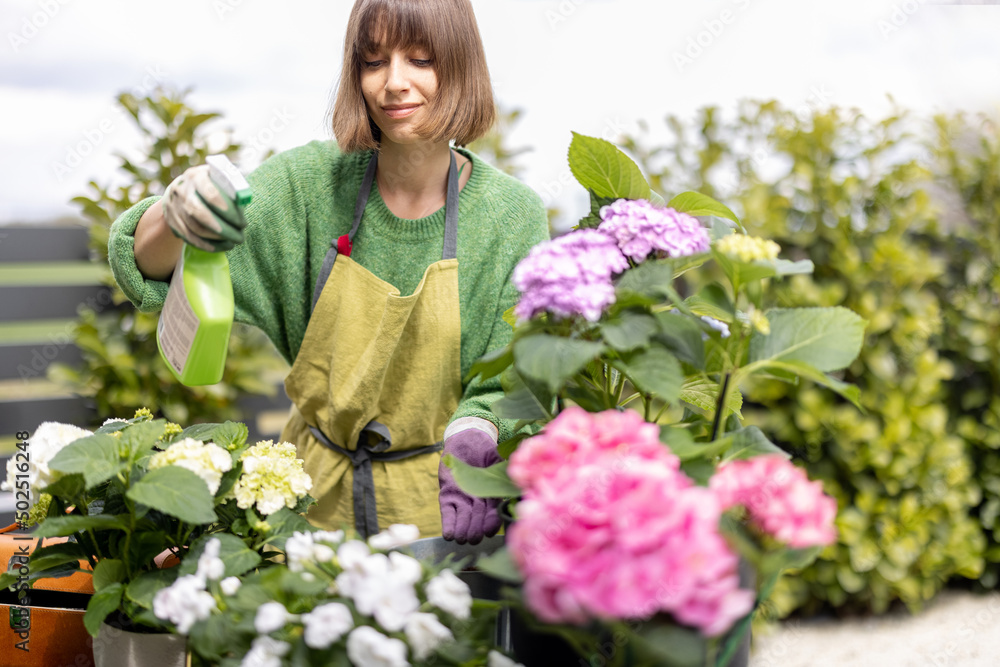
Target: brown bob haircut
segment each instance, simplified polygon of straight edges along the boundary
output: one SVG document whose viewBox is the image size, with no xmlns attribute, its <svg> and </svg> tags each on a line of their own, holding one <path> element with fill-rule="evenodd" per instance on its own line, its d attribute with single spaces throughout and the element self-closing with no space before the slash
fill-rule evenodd
<svg viewBox="0 0 1000 667">
<path fill-rule="evenodd" d="M 351 12 L 345 38 L 343 66 L 332 115 L 333 133 L 342 151 L 349 152 L 378 148 L 381 133 L 368 114 L 360 82 L 364 56 L 381 47 L 389 49 L 419 47 L 429 51 L 438 80 L 438 90 L 430 104 L 428 121 L 416 131 L 431 141 L 454 140 L 459 145 L 465 145 L 487 133 L 494 123 L 496 112 L 487 64 L 473 9 L 469 0 L 357 0 Z"/>
</svg>

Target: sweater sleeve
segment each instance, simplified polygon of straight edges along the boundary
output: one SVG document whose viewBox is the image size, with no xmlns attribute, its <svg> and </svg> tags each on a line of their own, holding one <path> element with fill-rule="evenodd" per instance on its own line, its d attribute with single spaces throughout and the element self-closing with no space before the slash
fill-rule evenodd
<svg viewBox="0 0 1000 667">
<path fill-rule="evenodd" d="M 161 310 L 169 287 L 169 282 L 144 278 L 137 265 L 134 253 L 135 232 L 141 217 L 160 198 L 153 196 L 140 201 L 119 216 L 111 226 L 108 246 L 109 262 L 114 278 L 126 296 L 140 312 L 155 312 Z"/>
<path fill-rule="evenodd" d="M 517 303 L 520 294 L 511 279 L 515 267 L 528 253 L 533 246 L 549 239 L 547 214 L 538 195 L 531 192 L 527 207 L 526 225 L 520 234 L 511 234 L 510 238 L 520 241 L 514 260 L 509 266 L 499 297 L 484 355 L 509 344 L 513 337 L 513 327 L 503 319 L 505 312 Z M 499 375 L 485 380 L 478 376 L 465 387 L 464 392 L 452 421 L 465 417 L 477 417 L 488 420 L 498 427 L 499 435 L 498 442 L 503 442 L 515 434 L 514 428 L 517 420 L 503 420 L 491 411 L 491 405 L 504 396 Z"/>
</svg>

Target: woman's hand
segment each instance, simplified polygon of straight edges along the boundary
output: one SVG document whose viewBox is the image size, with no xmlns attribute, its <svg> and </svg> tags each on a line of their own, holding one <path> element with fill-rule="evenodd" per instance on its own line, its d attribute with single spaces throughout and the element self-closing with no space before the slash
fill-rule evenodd
<svg viewBox="0 0 1000 667">
<path fill-rule="evenodd" d="M 200 165 L 187 170 L 167 187 L 162 202 L 165 220 L 173 234 L 191 245 L 210 252 L 225 252 L 244 240 L 243 232 L 246 222 L 241 207 L 220 190 L 210 177 L 210 166 Z"/>
<path fill-rule="evenodd" d="M 440 505 L 442 521 L 442 534 L 445 539 L 451 539 L 460 544 L 478 544 L 483 538 L 495 535 L 499 530 L 501 523 L 498 511 L 500 499 L 486 499 L 468 495 L 459 488 L 449 468 L 442 463 L 439 467 Z M 496 437 L 479 428 L 471 427 L 446 435 L 442 455 L 451 455 L 469 465 L 476 467 L 488 467 L 502 461 L 497 451 Z M 493 426 L 481 418 L 479 421 Z"/>
</svg>

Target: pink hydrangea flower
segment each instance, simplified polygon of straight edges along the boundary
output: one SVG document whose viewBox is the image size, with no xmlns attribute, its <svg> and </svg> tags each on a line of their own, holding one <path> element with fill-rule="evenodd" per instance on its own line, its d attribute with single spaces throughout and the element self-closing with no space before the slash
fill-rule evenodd
<svg viewBox="0 0 1000 667">
<path fill-rule="evenodd" d="M 717 497 L 706 488 L 696 486 L 680 471 L 678 459 L 658 441 L 658 426 L 646 423 L 636 413 L 611 411 L 594 414 L 570 407 L 553 420 L 540 435 L 526 440 L 511 457 L 510 477 L 527 489 L 507 538 L 510 552 L 525 577 L 524 590 L 528 606 L 542 621 L 582 624 L 591 618 L 644 619 L 663 611 L 711 636 L 721 634 L 753 608 L 755 592 L 738 588 L 737 558 L 717 529 L 722 509 Z"/>
<path fill-rule="evenodd" d="M 707 231 L 695 217 L 669 208 L 656 206 L 645 200 L 634 200 L 620 199 L 599 209 L 603 221 L 597 229 L 614 237 L 623 253 L 638 263 L 652 255 L 675 258 L 705 252 L 710 249 L 710 239 Z"/>
<path fill-rule="evenodd" d="M 725 509 L 738 505 L 746 507 L 751 520 L 765 532 L 794 548 L 830 545 L 836 541 L 835 519 L 837 511 L 837 502 L 824 493 L 821 482 L 809 480 L 804 471 L 782 457 L 772 455 L 731 462 L 720 467 L 710 481 L 710 487 Z"/>
<path fill-rule="evenodd" d="M 598 321 L 604 309 L 616 301 L 612 276 L 627 269 L 629 264 L 611 237 L 592 229 L 582 229 L 536 245 L 526 258 L 519 263 L 513 272 L 512 281 L 522 295 L 515 309 L 515 315 L 523 321 L 545 311 L 562 318 L 580 315 L 590 321 Z"/>
<path fill-rule="evenodd" d="M 537 481 L 550 478 L 558 470 L 568 465 L 583 465 L 598 456 L 610 454 L 621 463 L 631 459 L 661 460 L 677 471 L 681 462 L 659 440 L 659 426 L 644 421 L 635 411 L 590 413 L 574 405 L 564 410 L 537 435 L 524 441 L 510 458 L 508 473 L 513 481 L 526 491 L 535 487 Z"/>
</svg>

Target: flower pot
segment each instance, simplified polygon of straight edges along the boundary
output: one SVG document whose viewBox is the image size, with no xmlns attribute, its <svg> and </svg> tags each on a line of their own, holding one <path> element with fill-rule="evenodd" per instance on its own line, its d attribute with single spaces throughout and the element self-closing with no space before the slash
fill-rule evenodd
<svg viewBox="0 0 1000 667">
<path fill-rule="evenodd" d="M 140 633 L 127 631 L 104 622 L 93 644 L 93 650 L 95 667 L 190 667 L 190 657 L 187 651 L 186 638 L 181 635 L 162 633 Z"/>
</svg>

